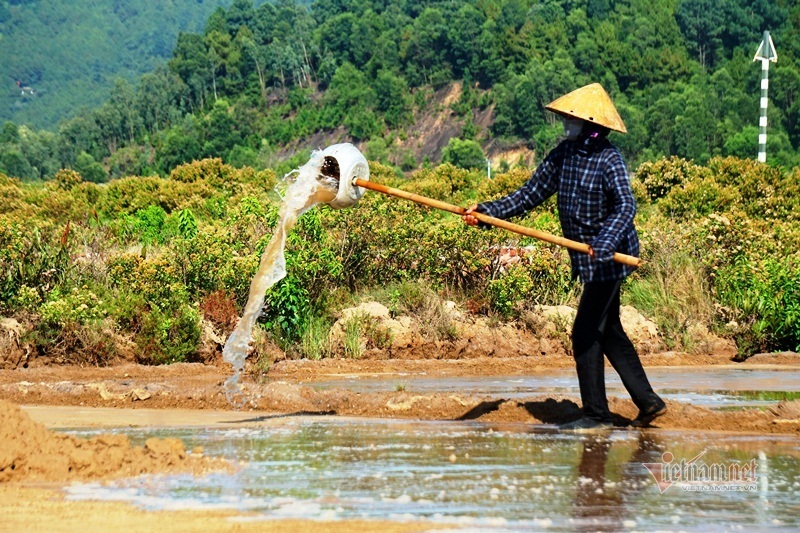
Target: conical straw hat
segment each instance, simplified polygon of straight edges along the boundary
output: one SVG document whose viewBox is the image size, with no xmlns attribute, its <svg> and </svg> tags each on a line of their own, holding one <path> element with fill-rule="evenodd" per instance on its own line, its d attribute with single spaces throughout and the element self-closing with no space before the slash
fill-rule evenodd
<svg viewBox="0 0 800 533">
<path fill-rule="evenodd" d="M 565 95 L 553 101 L 544 108 L 563 115 L 567 115 L 588 121 L 622 133 L 628 132 L 610 97 L 599 83 L 594 83 L 580 88 Z"/>
</svg>

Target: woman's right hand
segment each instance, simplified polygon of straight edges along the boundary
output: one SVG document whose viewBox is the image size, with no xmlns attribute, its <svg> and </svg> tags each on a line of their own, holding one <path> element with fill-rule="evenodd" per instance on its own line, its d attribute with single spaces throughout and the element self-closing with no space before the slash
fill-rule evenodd
<svg viewBox="0 0 800 533">
<path fill-rule="evenodd" d="M 479 224 L 479 220 L 475 217 L 473 213 L 477 213 L 478 204 L 474 204 L 467 208 L 462 216 L 463 221 L 468 225 L 472 226 L 476 226 Z"/>
</svg>

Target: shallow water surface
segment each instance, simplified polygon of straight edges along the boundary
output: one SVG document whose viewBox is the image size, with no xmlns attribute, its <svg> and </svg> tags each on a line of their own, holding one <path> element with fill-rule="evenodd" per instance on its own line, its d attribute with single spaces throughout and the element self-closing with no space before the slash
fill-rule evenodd
<svg viewBox="0 0 800 533">
<path fill-rule="evenodd" d="M 692 369 L 690 373 L 684 368 L 656 368 L 646 369 L 650 381 L 656 391 L 664 398 L 711 408 L 734 408 L 773 404 L 783 399 L 800 399 L 800 370 L 745 368 L 710 368 Z M 357 376 L 309 382 L 308 385 L 318 389 L 340 388 L 360 392 L 390 391 L 399 388 L 415 393 L 450 392 L 488 394 L 510 398 L 519 398 L 536 394 L 558 393 L 580 397 L 577 377 L 574 370 L 549 370 L 529 376 L 461 377 L 419 375 L 371 376 Z M 606 369 L 606 387 L 609 395 L 626 396 L 626 392 L 617 374 L 612 369 Z"/>
<path fill-rule="evenodd" d="M 475 530 L 608 530 L 643 529 L 705 531 L 709 525 L 745 530 L 800 527 L 800 439 L 795 437 L 615 430 L 602 438 L 562 434 L 547 426 L 505 425 L 459 422 L 432 422 L 302 417 L 263 420 L 263 427 L 220 429 L 173 429 L 165 430 L 119 429 L 138 443 L 152 436 L 179 437 L 188 447 L 203 446 L 206 453 L 245 463 L 236 474 L 216 474 L 196 480 L 190 476 L 149 477 L 119 482 L 111 486 L 80 484 L 68 488 L 70 499 L 98 498 L 130 501 L 150 509 L 232 508 L 257 513 L 257 520 L 289 517 L 331 520 L 346 518 L 402 520 L 445 524 Z M 754 471 L 731 484 L 705 481 L 685 485 L 669 475 L 669 468 L 694 460 L 697 466 Z M 651 471 L 660 473 L 661 489 Z M 96 432 L 75 430 L 82 437 Z"/>
</svg>

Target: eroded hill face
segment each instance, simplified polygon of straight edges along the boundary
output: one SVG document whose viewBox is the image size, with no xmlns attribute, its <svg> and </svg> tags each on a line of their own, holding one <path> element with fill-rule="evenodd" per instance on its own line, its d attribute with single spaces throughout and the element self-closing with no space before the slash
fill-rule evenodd
<svg viewBox="0 0 800 533">
<path fill-rule="evenodd" d="M 432 93 L 425 109 L 415 111 L 414 123 L 406 127 L 401 134 L 395 135 L 394 144 L 388 147 L 389 161 L 400 168 L 409 156 L 420 166 L 426 160 L 436 164 L 441 161 L 443 151 L 452 137 L 461 138 L 466 120 L 454 111 L 452 106 L 457 103 L 462 93 L 463 85 L 461 81 L 456 81 L 443 87 Z M 486 132 L 493 125 L 495 118 L 493 105 L 481 110 L 473 111 L 472 121 L 478 131 L 478 141 L 495 168 L 502 161 L 529 166 L 535 165 L 535 151 L 531 149 L 528 143 L 502 144 L 493 139 L 486 143 L 481 132 Z M 287 145 L 279 155 L 281 159 L 287 158 L 302 149 L 313 150 L 343 142 L 352 142 L 369 157 L 369 149 L 366 142 L 352 139 L 343 126 L 335 130 L 320 132 L 306 139 Z"/>
</svg>

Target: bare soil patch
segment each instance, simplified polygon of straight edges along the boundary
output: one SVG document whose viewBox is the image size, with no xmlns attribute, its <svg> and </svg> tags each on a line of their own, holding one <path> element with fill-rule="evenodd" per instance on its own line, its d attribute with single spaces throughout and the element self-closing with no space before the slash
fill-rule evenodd
<svg viewBox="0 0 800 533">
<path fill-rule="evenodd" d="M 90 439 L 82 439 L 48 430 L 44 425 L 34 421 L 16 405 L 4 400 L 0 401 L 0 482 L 31 481 L 65 482 L 75 480 L 89 480 L 128 477 L 152 473 L 188 472 L 199 474 L 214 470 L 231 468 L 225 461 L 203 457 L 201 449 L 188 454 L 181 441 L 173 438 L 164 439 L 150 438 L 142 447 L 132 446 L 127 436 L 116 434 L 101 435 Z"/>
<path fill-rule="evenodd" d="M 465 359 L 387 359 L 377 351 L 365 359 L 287 360 L 274 364 L 267 375 L 259 374 L 251 367 L 243 379 L 243 414 L 252 411 L 282 416 L 306 414 L 439 420 L 479 420 L 495 422 L 520 422 L 534 424 L 556 424 L 571 420 L 580 415 L 579 401 L 571 396 L 541 395 L 513 399 L 464 391 L 419 393 L 403 389 L 365 393 L 340 388 L 316 389 L 314 383 L 319 380 L 358 376 L 396 376 L 399 381 L 417 376 L 435 377 L 532 375 L 555 368 L 573 368 L 571 357 L 473 357 Z M 226 411 L 234 409 L 223 394 L 222 384 L 232 371 L 225 365 L 179 364 L 159 367 L 132 365 L 105 368 L 45 367 L 0 371 L 0 397 L 18 404 L 145 409 L 184 409 Z M 677 402 L 669 402 L 669 413 L 658 421 L 658 427 L 749 432 L 800 434 L 800 416 L 795 402 L 784 402 L 779 410 L 749 409 L 734 411 L 719 411 Z M 642 357 L 645 366 L 689 367 L 733 365 L 728 355 L 687 354 L 667 352 Z M 637 415 L 637 410 L 628 397 L 609 397 L 610 405 L 618 426 L 624 426 Z M 755 367 L 782 365 L 799 366 L 800 359 L 793 354 L 775 354 L 757 358 Z"/>
</svg>

